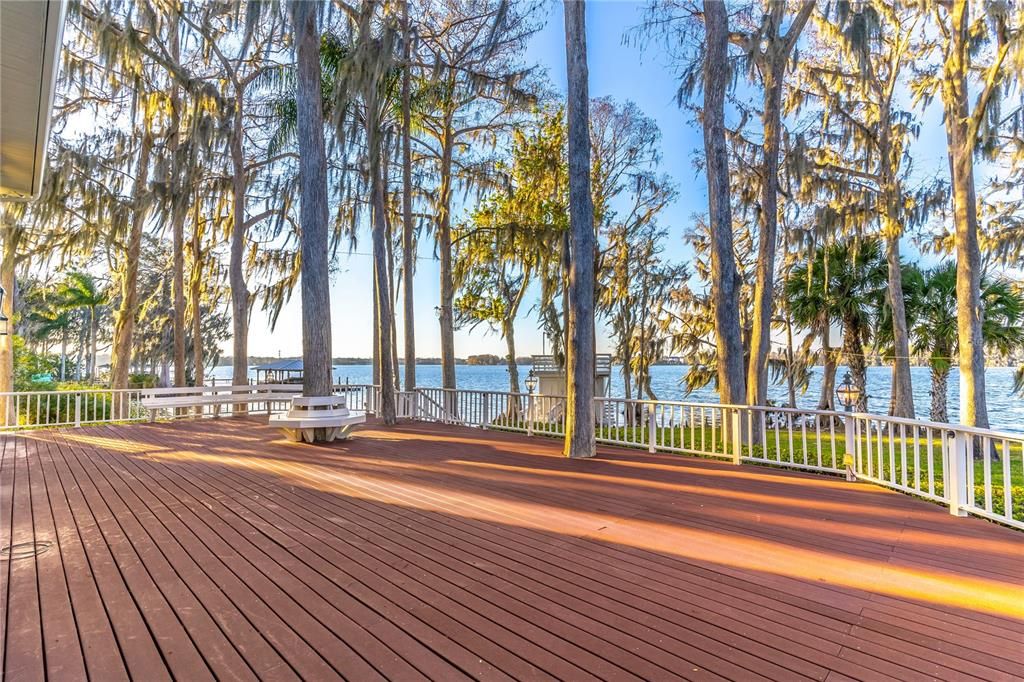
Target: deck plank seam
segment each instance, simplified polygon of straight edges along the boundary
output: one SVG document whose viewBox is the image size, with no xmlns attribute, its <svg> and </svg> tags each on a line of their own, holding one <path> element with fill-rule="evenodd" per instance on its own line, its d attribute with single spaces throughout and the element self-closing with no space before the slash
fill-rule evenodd
<svg viewBox="0 0 1024 682">
<path fill-rule="evenodd" d="M 282 619 L 282 623 L 289 630 L 323 661 L 322 662 L 336 674 L 342 677 L 342 673 L 338 668 L 336 663 L 329 660 L 319 648 L 309 641 L 304 634 L 295 629 L 294 625 Z M 260 594 L 253 586 L 249 584 L 248 580 L 237 572 L 238 564 L 225 562 L 213 551 L 213 556 L 217 557 L 225 568 L 234 576 L 237 581 L 246 586 L 263 605 L 273 613 L 279 609 L 267 602 L 264 595 Z M 222 544 L 229 546 L 215 529 L 209 525 L 207 518 L 200 514 L 196 513 L 196 510 L 179 503 L 197 523 L 195 527 L 204 526 L 214 536 L 221 540 Z M 330 628 L 314 617 L 310 616 L 325 632 L 331 633 L 332 638 L 344 649 L 366 662 L 343 641 L 336 636 Z M 250 568 L 260 574 L 261 578 L 276 586 L 276 583 L 250 561 L 232 549 L 231 553 L 240 561 L 244 561 Z M 304 611 L 299 603 L 294 600 L 287 592 L 281 590 L 280 594 L 294 606 Z M 186 526 L 190 525 L 181 516 L 181 512 L 172 507 L 167 508 Z M 152 479 L 156 486 L 164 490 L 166 494 L 170 494 L 159 481 Z M 278 653 L 287 660 L 287 652 Z M 208 511 L 207 507 L 202 504 L 204 511 Z M 203 538 L 199 538 L 199 542 L 203 542 Z"/>
<path fill-rule="evenodd" d="M 116 496 L 127 512 L 132 515 L 148 541 L 160 556 L 162 560 L 174 574 L 176 579 L 191 596 L 194 601 L 206 615 L 210 622 L 217 628 L 224 639 L 234 650 L 255 679 L 259 674 L 233 641 L 221 622 L 209 610 L 203 598 L 195 592 L 190 580 L 181 574 L 179 569 L 167 554 L 162 543 L 156 537 L 125 499 L 121 489 L 127 490 L 135 494 L 130 481 L 122 479 L 127 485 L 121 487 L 113 486 L 104 469 L 117 473 L 108 467 L 102 469 L 96 465 L 93 455 L 99 457 L 97 449 L 82 452 L 93 464 L 95 475 L 103 478 L 112 495 Z M 199 650 L 203 648 L 197 640 L 190 627 L 188 627 L 180 614 L 180 610 L 165 592 L 164 597 L 179 616 L 179 620 L 193 642 Z M 150 515 L 159 522 L 150 509 Z M 86 475 L 92 476 L 87 471 Z M 169 534 L 172 539 L 175 537 Z M 134 545 L 134 541 L 129 541 Z"/>
<path fill-rule="evenodd" d="M 223 503 L 223 499 L 227 499 L 229 497 L 226 493 L 225 495 L 222 495 L 222 500 L 217 501 L 222 504 Z M 582 674 L 583 672 L 582 668 L 581 670 L 580 668 L 579 673 Z M 191 483 L 193 482 L 188 482 Z"/>
<path fill-rule="evenodd" d="M 128 535 L 117 516 L 110 508 L 89 474 L 82 467 L 75 444 L 65 442 L 67 450 L 61 450 L 61 457 L 80 489 L 85 506 L 94 520 L 98 531 L 113 561 L 140 615 L 145 623 L 169 673 L 176 678 L 175 667 L 170 658 L 167 640 L 157 634 L 156 625 L 152 622 L 154 615 L 138 601 L 143 595 L 137 596 L 124 572 L 129 566 L 140 566 L 143 573 L 139 574 L 138 579 L 145 583 L 147 578 L 152 587 L 151 594 L 158 596 L 156 606 L 173 614 L 174 622 L 180 630 L 198 651 L 199 648 L 183 623 L 180 615 L 170 602 L 159 583 L 152 574 L 150 568 L 140 554 L 138 549 L 128 539 Z M 111 544 L 110 530 L 104 528 L 102 524 L 102 508 L 106 508 L 109 519 L 108 526 L 112 523 L 118 530 L 120 542 L 134 557 L 133 563 L 125 563 L 125 558 L 120 555 Z M 92 504 L 86 491 L 81 487 L 87 480 L 102 507 Z M 75 475 L 75 470 L 68 456 L 69 451 L 74 456 L 85 479 Z M 207 673 L 213 678 L 213 672 L 205 658 L 199 657 Z"/>
<path fill-rule="evenodd" d="M 339 538 L 340 541 L 344 542 L 343 539 L 341 539 Z M 328 532 L 330 532 L 330 530 L 325 530 Z M 258 495 L 255 493 L 254 491 L 254 495 Z M 265 497 L 265 495 L 264 495 L 260 497 Z M 667 673 L 671 671 L 666 671 Z"/>
<path fill-rule="evenodd" d="M 381 641 L 373 631 L 369 630 L 357 621 L 350 619 L 348 615 L 338 609 L 332 604 L 325 602 L 336 614 L 369 637 L 378 642 L 379 645 L 384 647 L 392 652 L 396 658 L 401 658 L 397 653 L 393 652 L 386 642 Z M 283 572 L 290 573 L 289 569 L 280 563 L 280 561 L 271 557 L 263 550 L 259 549 L 256 545 L 252 544 L 252 540 L 248 538 L 236 528 L 233 532 L 250 544 L 259 552 L 275 563 Z M 320 617 L 310 613 L 310 616 L 319 621 L 327 631 L 334 633 L 341 641 L 345 641 L 341 634 L 336 632 L 332 626 Z M 235 515 L 244 526 L 252 529 L 255 533 L 264 534 L 261 530 L 257 528 L 243 518 Z M 373 666 L 372 662 L 360 651 L 353 649 L 354 652 L 362 658 L 368 666 Z M 304 581 L 302 582 L 305 588 L 314 593 L 318 592 L 315 588 Z M 202 504 L 202 500 L 196 496 L 191 496 L 195 502 Z M 226 499 L 231 496 L 225 491 L 221 497 Z M 287 548 L 275 542 L 282 550 L 289 551 Z M 189 485 L 193 485 L 194 481 L 187 481 L 181 480 Z M 298 607 L 303 605 L 292 597 Z M 217 499 L 217 503 L 223 505 L 223 499 Z M 160 463 L 154 463 L 155 466 L 167 466 Z M 266 576 L 268 579 L 273 580 L 272 576 Z M 259 567 L 254 565 L 255 569 L 260 571 Z M 181 490 L 185 490 L 174 484 Z M 217 515 L 223 519 L 223 515 Z M 162 486 L 165 490 L 167 486 Z M 177 497 L 180 501 L 180 496 Z M 177 475 L 177 472 L 173 472 Z"/>
</svg>

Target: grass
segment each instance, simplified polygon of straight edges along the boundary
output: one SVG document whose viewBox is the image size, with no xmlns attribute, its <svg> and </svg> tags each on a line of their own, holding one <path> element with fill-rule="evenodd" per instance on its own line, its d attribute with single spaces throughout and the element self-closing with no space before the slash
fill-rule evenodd
<svg viewBox="0 0 1024 682">
<path fill-rule="evenodd" d="M 872 435 L 870 447 L 871 461 L 869 470 L 867 436 L 860 436 L 861 463 L 858 470 L 863 474 L 942 499 L 945 481 L 941 438 L 908 435 L 882 436 L 883 453 L 879 458 L 877 433 Z M 777 430 L 769 427 L 761 443 L 743 446 L 743 456 L 753 458 L 756 463 L 783 466 L 797 465 L 828 470 L 843 469 L 846 452 L 845 436 L 841 425 L 836 426 L 834 435 L 829 427 L 823 426 L 819 435 L 811 424 L 805 430 L 796 425 L 791 432 L 782 426 Z M 1024 521 L 1024 445 L 1019 441 L 996 441 L 990 446 L 989 467 L 992 494 L 991 511 L 1000 516 L 1005 510 L 1003 457 L 1007 451 L 1010 458 L 1008 469 L 1014 520 Z M 699 456 L 721 457 L 730 455 L 720 427 L 713 430 L 708 426 L 655 427 L 655 442 L 658 450 L 675 450 Z M 650 441 L 647 426 L 598 426 L 596 435 L 599 440 L 610 440 L 626 446 L 647 448 Z M 985 509 L 986 459 L 978 457 L 973 461 L 974 505 Z M 532 429 L 536 435 L 562 435 L 558 425 L 535 422 Z M 519 419 L 496 424 L 493 428 L 526 431 L 526 421 Z"/>
</svg>

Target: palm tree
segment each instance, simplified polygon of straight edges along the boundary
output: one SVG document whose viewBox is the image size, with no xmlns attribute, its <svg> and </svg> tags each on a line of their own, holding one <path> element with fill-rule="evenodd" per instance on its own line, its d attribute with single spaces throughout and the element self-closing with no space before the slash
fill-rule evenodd
<svg viewBox="0 0 1024 682">
<path fill-rule="evenodd" d="M 948 422 L 948 378 L 954 357 L 959 355 L 957 279 L 956 262 L 948 262 L 925 272 L 920 300 L 911 312 L 915 353 L 927 355 L 931 372 L 931 403 L 930 420 L 940 422 Z M 981 297 L 983 317 L 982 336 L 986 349 L 1007 354 L 1024 346 L 1024 293 L 1004 279 L 991 279 L 983 277 L 981 281 Z"/>
<path fill-rule="evenodd" d="M 60 365 L 59 376 L 61 381 L 66 379 L 67 348 L 69 331 L 75 326 L 75 317 L 72 311 L 63 306 L 60 300 L 39 310 L 28 315 L 33 323 L 33 337 L 46 342 L 55 336 L 59 336 L 61 348 L 60 353 Z"/>
<path fill-rule="evenodd" d="M 843 331 L 843 354 L 853 381 L 862 394 L 855 409 L 862 412 L 867 410 L 865 345 L 870 339 L 874 321 L 882 307 L 886 291 L 888 272 L 880 242 L 874 239 L 837 242 L 817 249 L 811 262 L 795 266 L 785 284 L 786 301 L 794 321 L 799 325 L 826 334 L 832 323 L 840 324 Z"/>
<path fill-rule="evenodd" d="M 85 273 L 73 272 L 67 275 L 60 289 L 58 296 L 62 306 L 67 309 L 83 309 L 87 311 L 89 320 L 87 341 L 90 349 L 87 358 L 86 375 L 91 380 L 95 379 L 97 351 L 97 343 L 99 319 L 99 309 L 108 304 L 109 300 L 109 295 L 107 291 L 102 289 L 95 278 Z"/>
</svg>

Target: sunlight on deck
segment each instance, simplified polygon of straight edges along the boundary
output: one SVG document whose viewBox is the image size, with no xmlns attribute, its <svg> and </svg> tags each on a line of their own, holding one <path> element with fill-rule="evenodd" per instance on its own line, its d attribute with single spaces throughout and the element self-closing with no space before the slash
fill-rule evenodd
<svg viewBox="0 0 1024 682">
<path fill-rule="evenodd" d="M 598 540 L 734 568 L 767 572 L 780 576 L 868 591 L 1024 620 L 1024 607 L 1020 585 L 941 571 L 899 566 L 890 563 L 789 546 L 778 542 L 604 513 L 598 513 L 459 490 L 456 498 L 448 486 L 423 484 L 364 472 L 348 474 L 329 466 L 256 455 L 227 442 L 216 449 L 226 454 L 216 454 L 185 448 L 156 447 L 144 442 L 70 435 L 68 439 L 162 461 L 197 462 L 271 473 L 292 484 L 334 494 L 421 510 L 436 510 L 480 521 L 506 524 L 537 530 L 554 530 L 574 537 Z M 826 509 L 853 519 L 863 514 L 884 515 L 886 510 L 865 509 L 862 504 L 825 502 L 704 487 L 646 481 L 581 472 L 555 471 L 533 471 L 528 468 L 464 460 L 450 460 L 451 465 L 509 471 L 560 480 L 602 482 L 616 487 L 637 486 L 720 498 L 727 512 L 729 499 L 786 506 L 795 512 Z M 812 519 L 790 517 L 780 514 L 765 514 L 764 521 L 806 530 Z M 986 549 L 1002 552 L 1020 550 L 1012 541 L 983 543 Z M 434 468 L 439 472 L 458 478 L 467 472 Z M 926 534 L 916 539 L 936 542 L 935 534 Z M 379 441 L 380 430 L 362 434 Z M 388 465 L 398 471 L 409 466 L 396 462 Z M 453 448 L 469 439 L 451 438 Z M 869 539 L 869 531 L 860 531 L 855 536 Z M 798 479 L 814 486 L 815 481 L 803 477 Z M 771 475 L 771 483 L 779 482 L 780 475 Z M 956 542 L 952 537 L 941 545 Z"/>
</svg>

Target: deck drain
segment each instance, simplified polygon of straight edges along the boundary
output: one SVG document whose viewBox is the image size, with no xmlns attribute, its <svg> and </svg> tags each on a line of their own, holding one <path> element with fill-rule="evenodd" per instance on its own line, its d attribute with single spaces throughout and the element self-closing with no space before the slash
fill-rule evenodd
<svg viewBox="0 0 1024 682">
<path fill-rule="evenodd" d="M 46 552 L 51 548 L 53 543 L 48 541 L 42 541 L 38 542 L 28 542 L 18 543 L 0 548 L 0 560 L 11 560 L 11 561 L 36 557 Z"/>
</svg>

